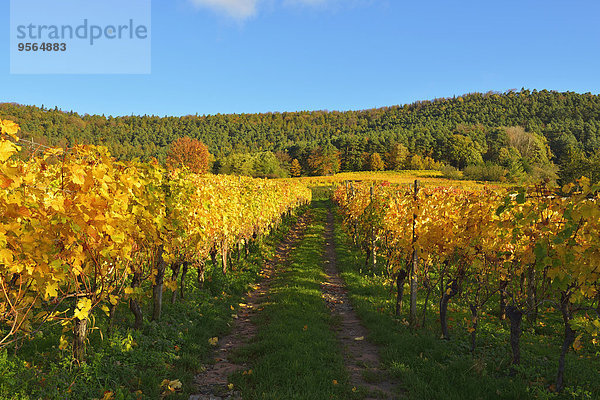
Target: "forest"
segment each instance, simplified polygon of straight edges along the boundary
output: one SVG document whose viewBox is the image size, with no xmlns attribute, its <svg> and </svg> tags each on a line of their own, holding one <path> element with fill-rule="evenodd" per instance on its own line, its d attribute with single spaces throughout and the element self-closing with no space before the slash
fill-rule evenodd
<svg viewBox="0 0 600 400">
<path fill-rule="evenodd" d="M 0 117 L 20 124 L 23 137 L 37 143 L 68 147 L 77 144 L 105 145 L 118 160 L 140 158 L 143 162 L 154 157 L 165 164 L 170 144 L 183 136 L 197 139 L 206 144 L 210 153 L 213 172 L 268 177 L 311 175 L 326 175 L 341 171 L 418 169 L 436 169 L 448 176 L 465 176 L 472 179 L 517 182 L 529 182 L 547 179 L 567 183 L 586 175 L 594 181 L 600 180 L 600 153 L 598 149 L 600 130 L 600 96 L 570 92 L 522 90 L 518 91 L 475 93 L 397 106 L 357 111 L 310 111 L 250 114 L 190 115 L 179 117 L 82 115 L 53 108 L 0 103 Z"/>
</svg>

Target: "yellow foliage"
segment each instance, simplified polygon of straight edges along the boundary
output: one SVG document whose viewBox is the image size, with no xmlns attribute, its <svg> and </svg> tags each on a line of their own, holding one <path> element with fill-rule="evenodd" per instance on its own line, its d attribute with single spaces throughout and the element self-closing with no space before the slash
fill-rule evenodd
<svg viewBox="0 0 600 400">
<path fill-rule="evenodd" d="M 67 349 L 69 343 L 68 342 L 64 337 L 65 336 L 61 336 L 59 340 L 59 348 L 60 350 L 64 350 Z"/>
<path fill-rule="evenodd" d="M 87 298 L 82 298 L 78 301 L 76 310 L 75 311 L 73 317 L 82 320 L 86 319 L 92 306 L 92 300 L 86 297 Z"/>
<path fill-rule="evenodd" d="M 155 162 L 143 163 L 136 160 L 124 162 L 115 161 L 104 146 L 75 146 L 67 150 L 51 148 L 24 161 L 12 156 L 20 149 L 12 140 L 17 140 L 18 125 L 0 119 L 0 207 L 5 218 L 0 223 L 0 263 L 10 275 L 1 278 L 10 281 L 12 274 L 18 274 L 19 284 L 10 286 L 7 298 L 13 299 L 27 311 L 19 333 L 31 328 L 30 318 L 54 302 L 75 298 L 79 299 L 72 315 L 61 315 L 61 323 L 67 330 L 71 320 L 91 318 L 92 306 L 108 301 L 114 306 L 123 294 L 142 299 L 142 285 L 133 290 L 126 285 L 135 274 L 143 279 L 155 280 L 158 262 L 204 262 L 212 249 L 229 249 L 256 236 L 264 235 L 276 226 L 282 215 L 311 200 L 311 192 L 303 183 L 223 176 L 199 175 L 179 170 L 167 171 Z M 5 300 L 0 300 L 0 323 L 7 323 L 9 305 Z M 166 281 L 165 288 L 177 290 L 177 281 Z M 108 305 L 100 305 L 102 311 L 107 312 Z M 97 288 L 90 294 L 89 288 Z"/>
<path fill-rule="evenodd" d="M 0 162 L 4 162 L 6 161 L 19 150 L 19 147 L 17 146 L 13 143 L 7 140 L 1 139 L 0 142 Z"/>
</svg>

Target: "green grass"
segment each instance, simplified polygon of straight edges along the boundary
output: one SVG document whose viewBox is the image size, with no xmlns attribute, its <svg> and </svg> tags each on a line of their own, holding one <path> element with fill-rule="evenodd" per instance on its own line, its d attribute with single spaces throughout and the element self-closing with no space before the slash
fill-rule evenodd
<svg viewBox="0 0 600 400">
<path fill-rule="evenodd" d="M 322 255 L 325 247 L 324 236 L 325 219 L 327 214 L 325 201 L 317 201 L 311 211 L 313 221 L 307 229 L 304 238 L 291 253 L 289 268 L 272 283 L 270 295 L 264 306 L 264 311 L 257 316 L 259 331 L 255 341 L 238 352 L 238 358 L 251 364 L 252 374 L 237 373 L 231 381 L 240 390 L 245 400 L 258 399 L 351 399 L 354 394 L 348 384 L 348 377 L 336 337 L 331 328 L 333 321 L 321 295 L 320 284 L 324 279 Z"/>
<path fill-rule="evenodd" d="M 73 363 L 69 350 L 58 350 L 60 329 L 47 329 L 22 346 L 16 355 L 11 351 L 0 351 L 0 399 L 85 399 L 102 398 L 105 391 L 112 391 L 114 399 L 158 399 L 165 391 L 161 386 L 162 380 L 180 380 L 183 384 L 182 392 L 168 393 L 166 398 L 187 399 L 193 392 L 193 377 L 212 361 L 213 349 L 208 343 L 208 338 L 225 335 L 230 329 L 232 306 L 236 307 L 251 283 L 255 282 L 262 263 L 272 255 L 276 244 L 283 238 L 293 220 L 289 219 L 229 275 L 224 277 L 219 270 L 208 269 L 205 289 L 195 287 L 195 271 L 189 270 L 187 298 L 171 305 L 167 294 L 161 323 L 145 322 L 142 331 L 131 331 L 132 318 L 125 304 L 118 310 L 115 328 L 110 335 L 101 336 L 98 330 L 91 331 L 87 363 L 79 367 Z M 470 354 L 465 319 L 469 316 L 464 305 L 453 301 L 449 310 L 452 340 L 448 342 L 440 340 L 437 318 L 437 295 L 431 299 L 426 329 L 412 330 L 393 314 L 394 304 L 388 281 L 382 275 L 359 273 L 365 259 L 347 240 L 338 223 L 336 229 L 338 265 L 347 284 L 354 307 L 370 332 L 368 339 L 379 346 L 384 368 L 408 399 L 600 399 L 600 362 L 593 348 L 567 355 L 566 388 L 562 394 L 551 393 L 546 389 L 554 382 L 562 334 L 560 320 L 554 317 L 544 320 L 545 327 L 525 327 L 522 338 L 522 365 L 515 376 L 509 376 L 510 351 L 507 325 L 489 312 L 481 317 L 477 350 L 474 356 Z M 311 211 L 314 222 L 307 228 L 305 237 L 291 253 L 289 269 L 274 280 L 271 294 L 256 321 L 259 325 L 258 335 L 250 344 L 236 352 L 236 358 L 249 364 L 253 374 L 238 373 L 230 378 L 236 389 L 242 391 L 244 399 L 360 399 L 361 391 L 351 392 L 339 345 L 331 328 L 337 323 L 330 315 L 321 296 L 320 285 L 324 278 L 322 256 L 325 247 L 324 230 L 328 201 L 316 201 Z M 96 312 L 96 325 L 105 329 L 106 318 Z M 144 313 L 149 316 L 151 301 L 146 299 Z M 365 380 L 376 382 L 378 377 L 366 375 Z"/>
<path fill-rule="evenodd" d="M 322 201 L 327 200 L 332 197 L 331 196 L 334 190 L 334 187 L 330 185 L 326 186 L 312 186 L 311 188 L 313 201 Z"/>
<path fill-rule="evenodd" d="M 196 287 L 196 271 L 192 269 L 188 272 L 186 298 L 170 305 L 170 290 L 165 293 L 162 318 L 159 324 L 145 319 L 143 327 L 139 332 L 128 328 L 133 325 L 133 319 L 126 304 L 122 304 L 117 311 L 115 327 L 110 335 L 106 334 L 107 321 L 101 312 L 96 312 L 96 325 L 104 330 L 104 335 L 100 335 L 99 330 L 92 330 L 89 336 L 88 355 L 85 364 L 78 367 L 73 361 L 69 350 L 58 350 L 60 329 L 46 329 L 35 338 L 23 345 L 16 355 L 11 351 L 0 351 L 0 399 L 85 399 L 102 398 L 105 391 L 111 391 L 114 399 L 158 399 L 164 394 L 173 399 L 186 399 L 194 392 L 193 379 L 212 358 L 214 348 L 207 343 L 210 337 L 225 335 L 230 329 L 232 311 L 230 307 L 236 308 L 250 284 L 258 281 L 258 273 L 265 260 L 271 257 L 276 246 L 294 221 L 296 217 L 290 217 L 259 246 L 255 244 L 249 258 L 233 265 L 234 270 L 225 277 L 219 269 L 208 268 L 204 290 Z M 164 379 L 181 381 L 183 385 L 181 392 L 171 392 L 160 387 Z M 150 315 L 151 299 L 147 298 L 144 303 L 144 314 L 146 319 Z M 64 332 L 65 337 L 69 340 L 70 332 Z"/>
<path fill-rule="evenodd" d="M 394 295 L 390 291 L 390 282 L 381 274 L 364 274 L 359 272 L 364 265 L 364 258 L 351 243 L 337 220 L 336 225 L 336 239 L 338 263 L 349 290 L 352 303 L 363 322 L 370 332 L 368 339 L 379 346 L 384 366 L 406 394 L 406 398 L 415 400 L 458 399 L 600 399 L 600 362 L 593 352 L 578 354 L 571 352 L 567 355 L 567 366 L 566 373 L 567 387 L 562 394 L 551 393 L 546 389 L 554 382 L 562 336 L 559 320 L 548 321 L 542 332 L 535 333 L 531 328 L 524 330 L 521 341 L 522 364 L 516 376 L 511 377 L 509 373 L 510 354 L 508 325 L 489 313 L 481 317 L 478 332 L 478 346 L 474 356 L 469 353 L 469 339 L 464 318 L 469 318 L 466 306 L 453 301 L 450 306 L 449 311 L 452 341 L 441 341 L 438 318 L 437 295 L 431 299 L 426 328 L 414 330 L 406 325 L 405 315 L 399 318 L 394 317 L 395 302 Z M 419 316 L 424 301 L 419 298 Z M 408 297 L 408 288 L 404 291 Z"/>
</svg>

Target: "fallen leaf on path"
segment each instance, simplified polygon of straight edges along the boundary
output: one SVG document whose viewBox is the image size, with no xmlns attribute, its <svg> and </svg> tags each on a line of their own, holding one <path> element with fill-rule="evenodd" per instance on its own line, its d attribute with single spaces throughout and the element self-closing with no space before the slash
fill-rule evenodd
<svg viewBox="0 0 600 400">
<path fill-rule="evenodd" d="M 364 340 L 364 336 L 359 336 L 361 337 L 355 337 L 354 340 L 356 341 L 360 341 Z"/>
<path fill-rule="evenodd" d="M 161 386 L 163 388 L 164 388 L 169 391 L 172 392 L 178 391 L 182 389 L 182 384 L 180 380 L 172 380 L 166 379 L 162 381 Z"/>
</svg>

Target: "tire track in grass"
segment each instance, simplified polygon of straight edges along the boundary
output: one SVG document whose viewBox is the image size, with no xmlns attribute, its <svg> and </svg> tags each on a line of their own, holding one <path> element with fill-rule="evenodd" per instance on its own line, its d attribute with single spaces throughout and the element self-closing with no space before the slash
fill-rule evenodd
<svg viewBox="0 0 600 400">
<path fill-rule="evenodd" d="M 209 400 L 236 399 L 240 398 L 240 393 L 227 387 L 229 376 L 234 373 L 248 368 L 245 363 L 239 363 L 233 360 L 232 354 L 239 348 L 244 345 L 256 335 L 257 329 L 252 320 L 262 309 L 261 305 L 270 289 L 275 274 L 280 273 L 281 266 L 286 264 L 290 252 L 302 237 L 309 221 L 309 216 L 306 212 L 298 220 L 275 249 L 275 254 L 272 260 L 267 261 L 265 267 L 260 274 L 263 279 L 253 286 L 240 305 L 240 311 L 235 316 L 231 332 L 225 337 L 220 339 L 215 354 L 215 364 L 209 367 L 195 378 L 196 388 L 196 394 L 189 397 L 189 400 Z"/>
<path fill-rule="evenodd" d="M 356 388 L 360 388 L 366 399 L 391 399 L 399 397 L 394 392 L 394 384 L 389 380 L 388 375 L 380 366 L 381 362 L 377 346 L 367 341 L 368 330 L 362 324 L 359 318 L 351 306 L 345 285 L 338 272 L 336 250 L 334 236 L 334 215 L 329 207 L 327 217 L 327 222 L 325 230 L 326 248 L 324 259 L 327 280 L 322 285 L 323 296 L 333 316 L 339 323 L 336 327 L 338 339 L 342 346 L 345 364 L 350 376 L 350 383 Z"/>
<path fill-rule="evenodd" d="M 237 352 L 239 358 L 248 363 L 250 369 L 232 376 L 232 382 L 241 392 L 244 400 L 261 399 L 304 399 L 308 400 L 359 399 L 359 393 L 354 393 L 348 383 L 348 375 L 335 333 L 331 328 L 333 321 L 322 295 L 320 286 L 325 277 L 322 267 L 323 254 L 325 247 L 324 233 L 327 210 L 324 202 L 313 202 L 313 221 L 307 228 L 304 238 L 290 254 L 288 269 L 275 279 L 269 293 L 264 299 L 264 311 L 256 317 L 259 328 L 255 341 Z"/>
</svg>

